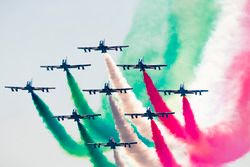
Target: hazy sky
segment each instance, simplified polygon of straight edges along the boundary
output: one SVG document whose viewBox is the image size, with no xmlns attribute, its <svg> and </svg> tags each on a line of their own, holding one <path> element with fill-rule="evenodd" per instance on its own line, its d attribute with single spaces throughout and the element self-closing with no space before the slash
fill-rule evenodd
<svg viewBox="0 0 250 167">
<path fill-rule="evenodd" d="M 133 0 L 110 0 L 100 1 L 96 0 L 52 1 L 36 1 L 32 0 L 16 1 L 11 0 L 9 1 L 0 1 L 0 19 L 1 25 L 0 30 L 0 68 L 1 66 L 0 74 L 1 78 L 0 85 L 0 97 L 2 109 L 0 113 L 1 148 L 0 155 L 0 166 L 5 167 L 23 166 L 28 167 L 35 166 L 39 167 L 50 166 L 58 166 L 62 167 L 71 166 L 77 167 L 84 166 L 85 161 L 81 158 L 75 158 L 64 153 L 50 133 L 42 122 L 32 102 L 30 95 L 25 92 L 13 93 L 9 90 L 2 88 L 6 85 L 14 85 L 21 86 L 25 85 L 26 81 L 32 78 L 35 86 L 54 86 L 58 88 L 49 94 L 39 93 L 55 114 L 66 114 L 70 113 L 73 107 L 66 81 L 65 73 L 61 71 L 48 72 L 38 67 L 41 65 L 61 63 L 61 59 L 67 57 L 69 62 L 73 64 L 78 63 L 91 63 L 92 67 L 82 71 L 72 71 L 81 88 L 97 88 L 103 86 L 103 82 L 107 80 L 107 75 L 103 58 L 99 52 L 84 54 L 75 47 L 87 45 L 97 45 L 100 39 L 106 39 L 107 44 L 121 44 L 129 30 L 137 1 Z M 62 124 L 65 125 L 69 133 L 79 139 L 78 132 L 76 125 L 71 122 L 65 122 Z M 99 105 L 96 102 L 100 99 L 88 96 L 88 100 L 94 109 L 98 109 Z M 111 55 L 115 57 L 120 55 L 116 53 Z"/>
<path fill-rule="evenodd" d="M 100 53 L 96 52 L 89 54 L 85 54 L 75 48 L 79 46 L 92 45 L 96 45 L 100 39 L 106 39 L 107 44 L 122 44 L 125 37 L 128 32 L 131 25 L 133 16 L 138 0 L 107 0 L 103 1 L 93 0 L 82 0 L 66 1 L 58 0 L 50 1 L 46 0 L 42 1 L 26 0 L 20 1 L 8 0 L 2 0 L 0 3 L 0 71 L 0 102 L 2 109 L 0 113 L 1 130 L 0 149 L 0 167 L 14 167 L 19 166 L 32 167 L 57 166 L 64 167 L 72 166 L 76 167 L 85 166 L 86 160 L 70 156 L 63 151 L 41 121 L 32 102 L 30 95 L 25 92 L 13 93 L 9 90 L 2 88 L 6 85 L 14 85 L 21 86 L 25 85 L 26 81 L 32 79 L 35 86 L 54 86 L 58 88 L 49 94 L 39 93 L 55 114 L 68 114 L 74 107 L 70 97 L 70 93 L 67 86 L 65 74 L 61 71 L 48 72 L 39 68 L 40 65 L 53 64 L 59 64 L 63 58 L 68 58 L 69 63 L 91 63 L 93 66 L 83 71 L 71 71 L 82 88 L 97 88 L 102 86 L 107 79 L 107 75 L 103 59 Z M 74 123 L 66 121 L 62 124 L 67 128 L 68 132 L 78 139 L 78 131 Z M 93 109 L 99 109 L 99 97 L 86 95 L 90 104 Z M 249 155 L 232 166 L 242 166 L 250 161 Z M 110 52 L 114 59 L 120 55 L 116 53 Z"/>
</svg>

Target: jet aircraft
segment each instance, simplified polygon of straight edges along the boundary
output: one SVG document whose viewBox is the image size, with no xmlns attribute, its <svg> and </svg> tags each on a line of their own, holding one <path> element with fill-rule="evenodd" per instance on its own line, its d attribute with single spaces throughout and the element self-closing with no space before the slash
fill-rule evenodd
<svg viewBox="0 0 250 167">
<path fill-rule="evenodd" d="M 180 86 L 179 90 L 158 90 L 159 92 L 163 92 L 165 96 L 166 95 L 171 95 L 172 93 L 175 94 L 180 94 L 182 96 L 186 96 L 188 94 L 193 94 L 198 95 L 196 94 L 202 95 L 202 92 L 208 92 L 208 90 L 187 90 L 184 88 L 184 84 L 180 84 Z"/>
<path fill-rule="evenodd" d="M 92 94 L 96 94 L 96 92 L 103 93 L 105 93 L 107 95 L 112 95 L 113 92 L 127 93 L 127 90 L 131 90 L 134 88 L 122 88 L 114 89 L 110 87 L 109 83 L 105 83 L 104 86 L 104 88 L 100 89 L 84 89 L 81 91 L 88 92 L 92 95 Z"/>
<path fill-rule="evenodd" d="M 116 149 L 116 147 L 120 147 L 120 146 L 124 147 L 128 147 L 131 148 L 131 145 L 136 144 L 138 143 L 136 142 L 132 142 L 118 143 L 115 141 L 113 137 L 111 137 L 107 143 L 86 143 L 89 145 L 93 145 L 94 148 L 100 148 L 101 146 L 106 147 L 110 147 L 112 149 Z"/>
<path fill-rule="evenodd" d="M 46 68 L 49 72 L 50 70 L 52 71 L 55 69 L 53 68 L 58 69 L 63 69 L 64 71 L 68 71 L 68 69 L 73 68 L 77 68 L 78 70 L 82 69 L 82 71 L 85 67 L 90 66 L 92 65 L 90 64 L 85 64 L 71 65 L 67 63 L 67 59 L 63 59 L 62 62 L 62 64 L 60 65 L 54 65 L 40 66 L 42 68 Z"/>
<path fill-rule="evenodd" d="M 130 68 L 137 69 L 139 69 L 141 71 L 145 71 L 145 69 L 152 69 L 157 70 L 155 69 L 161 70 L 161 67 L 165 67 L 168 65 L 152 65 L 144 64 L 143 59 L 142 57 L 141 59 L 139 59 L 137 64 L 133 65 L 126 64 L 122 65 L 120 65 L 120 64 L 116 66 L 124 68 L 122 69 L 124 70 L 130 70 Z"/>
<path fill-rule="evenodd" d="M 33 87 L 32 85 L 32 81 L 27 81 L 27 83 L 25 87 L 9 86 L 5 86 L 5 88 L 7 88 L 11 89 L 12 92 L 18 92 L 18 90 L 27 90 L 29 94 L 30 93 L 33 93 L 33 91 L 39 91 L 46 92 L 44 91 L 49 92 L 50 89 L 55 89 L 55 87 Z"/>
<path fill-rule="evenodd" d="M 138 118 L 138 116 L 142 117 L 146 117 L 151 120 L 155 117 L 164 117 L 168 118 L 168 115 L 176 113 L 174 112 L 160 112 L 156 113 L 152 112 L 151 108 L 149 107 L 148 107 L 145 113 L 128 113 L 124 114 L 127 116 L 131 116 L 132 120 L 134 118 Z"/>
<path fill-rule="evenodd" d="M 76 49 L 83 49 L 85 53 L 86 52 L 91 52 L 91 50 L 97 51 L 101 51 L 101 53 L 106 53 L 108 49 L 109 50 L 113 50 L 118 51 L 118 48 L 121 52 L 123 49 L 124 48 L 129 47 L 129 45 L 113 46 L 106 46 L 105 44 L 105 40 L 101 40 L 99 43 L 99 46 L 95 47 L 79 47 Z"/>
<path fill-rule="evenodd" d="M 65 115 L 53 116 L 54 119 L 55 117 L 58 121 L 62 121 L 60 120 L 64 121 L 64 119 L 72 119 L 76 122 L 79 122 L 81 118 L 82 119 L 90 119 L 88 120 L 93 119 L 94 121 L 95 117 L 100 116 L 102 115 L 100 114 L 94 114 L 80 115 L 78 114 L 76 109 L 73 109 L 72 114 L 73 115 Z"/>
</svg>

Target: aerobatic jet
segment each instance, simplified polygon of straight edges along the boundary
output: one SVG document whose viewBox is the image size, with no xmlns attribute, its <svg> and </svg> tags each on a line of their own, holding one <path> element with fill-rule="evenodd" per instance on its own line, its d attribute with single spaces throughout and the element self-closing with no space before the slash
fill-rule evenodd
<svg viewBox="0 0 250 167">
<path fill-rule="evenodd" d="M 18 92 L 18 90 L 27 90 L 29 94 L 30 93 L 33 93 L 33 91 L 36 91 L 49 92 L 50 89 L 55 89 L 55 87 L 33 87 L 32 85 L 32 81 L 27 81 L 27 82 L 26 86 L 22 87 L 12 86 L 5 86 L 5 88 L 7 88 L 11 89 L 12 92 Z"/>
<path fill-rule="evenodd" d="M 136 142 L 131 142 L 117 143 L 112 136 L 107 143 L 86 143 L 89 145 L 93 145 L 94 148 L 100 148 L 101 146 L 106 147 L 110 147 L 112 149 L 116 149 L 116 147 L 127 147 L 131 148 L 131 145 L 136 144 L 138 143 Z"/>
<path fill-rule="evenodd" d="M 154 64 L 148 65 L 150 64 L 144 64 L 143 59 L 142 57 L 141 59 L 139 59 L 137 64 L 133 65 L 126 64 L 122 65 L 120 64 L 116 66 L 124 68 L 122 69 L 124 70 L 130 70 L 130 68 L 135 69 L 139 69 L 141 71 L 145 71 L 145 69 L 151 69 L 158 70 L 156 69 L 161 70 L 162 67 L 166 67 L 168 65 L 158 65 Z"/>
<path fill-rule="evenodd" d="M 104 86 L 104 88 L 100 89 L 84 89 L 81 91 L 88 92 L 92 95 L 92 94 L 96 94 L 96 92 L 103 93 L 105 93 L 107 95 L 112 95 L 112 93 L 117 92 L 123 93 L 127 93 L 127 90 L 131 90 L 134 88 L 120 88 L 114 89 L 110 87 L 109 83 L 105 83 Z"/>
<path fill-rule="evenodd" d="M 134 118 L 138 118 L 138 116 L 142 117 L 146 117 L 151 120 L 155 117 L 164 117 L 168 118 L 168 115 L 176 113 L 174 112 L 158 112 L 156 113 L 152 112 L 151 108 L 149 107 L 148 107 L 145 113 L 126 113 L 125 116 L 131 116 L 132 120 Z"/>
<path fill-rule="evenodd" d="M 202 95 L 202 92 L 208 92 L 208 90 L 187 90 L 184 88 L 184 84 L 180 84 L 180 86 L 179 90 L 158 90 L 159 92 L 163 92 L 165 96 L 166 95 L 171 95 L 172 93 L 175 94 L 180 94 L 182 96 L 186 96 L 188 94 Z"/>
<path fill-rule="evenodd" d="M 67 63 L 67 59 L 63 59 L 62 62 L 62 64 L 60 65 L 53 65 L 39 66 L 42 68 L 46 68 L 49 72 L 50 70 L 53 71 L 55 69 L 63 69 L 64 71 L 68 71 L 68 69 L 73 68 L 77 68 L 78 70 L 82 69 L 83 71 L 85 67 L 90 66 L 92 65 L 90 64 L 85 64 L 71 65 Z"/>
<path fill-rule="evenodd" d="M 106 53 L 108 49 L 109 50 L 112 50 L 119 51 L 117 50 L 122 51 L 124 47 L 125 48 L 129 47 L 129 45 L 111 46 L 106 46 L 105 44 L 105 40 L 101 40 L 99 43 L 99 46 L 95 47 L 79 47 L 76 49 L 81 49 L 85 51 L 83 52 L 91 52 L 91 50 L 97 51 L 101 51 L 101 53 Z"/>
<path fill-rule="evenodd" d="M 65 115 L 53 116 L 53 118 L 55 118 L 59 121 L 64 121 L 64 119 L 69 119 L 69 120 L 71 119 L 75 121 L 75 122 L 79 122 L 81 118 L 82 119 L 90 119 L 88 120 L 93 119 L 94 121 L 95 117 L 100 116 L 102 115 L 100 114 L 92 114 L 80 115 L 78 114 L 76 109 L 73 109 L 72 115 Z"/>
</svg>

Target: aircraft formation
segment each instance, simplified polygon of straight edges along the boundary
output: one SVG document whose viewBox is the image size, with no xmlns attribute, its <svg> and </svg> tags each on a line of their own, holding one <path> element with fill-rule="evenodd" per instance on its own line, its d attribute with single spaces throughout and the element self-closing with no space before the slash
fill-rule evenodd
<svg viewBox="0 0 250 167">
<path fill-rule="evenodd" d="M 144 63 L 143 58 L 140 58 L 136 64 L 119 64 L 116 66 L 121 67 L 125 70 L 136 69 L 143 72 L 146 70 L 160 70 L 168 65 L 164 64 L 148 64 Z M 169 115 L 175 114 L 175 112 L 162 111 L 157 113 L 152 111 L 152 110 L 149 106 L 144 113 L 125 113 L 124 116 L 128 116 L 132 119 L 147 118 L 149 121 L 157 117 L 168 118 Z M 112 88 L 109 82 L 105 83 L 103 88 L 91 89 L 82 89 L 83 92 L 87 92 L 91 95 L 95 95 L 97 92 L 102 93 L 110 97 L 113 93 L 126 93 L 134 89 L 129 87 L 121 88 Z M 83 70 L 87 67 L 91 67 L 91 64 L 76 64 L 72 65 L 67 62 L 67 59 L 63 59 L 60 65 L 43 65 L 39 67 L 46 69 L 47 71 L 60 70 L 67 72 L 71 69 Z M 71 115 L 59 115 L 51 117 L 51 119 L 56 119 L 59 121 L 64 121 L 65 119 L 72 120 L 78 123 L 83 119 L 90 120 L 95 120 L 96 117 L 101 117 L 101 114 L 90 114 L 82 115 L 78 114 L 77 110 L 74 108 Z M 134 145 L 138 144 L 137 141 L 116 142 L 113 137 L 110 137 L 107 143 L 86 143 L 93 146 L 93 148 L 108 147 L 112 149 L 116 149 L 116 147 L 126 147 L 130 148 L 133 144 Z M 106 46 L 104 40 L 99 41 L 99 46 L 95 47 L 77 47 L 85 52 L 89 52 L 93 50 L 96 51 L 101 51 L 101 53 L 106 53 L 108 50 L 121 51 L 125 48 L 129 47 L 128 45 Z M 180 96 L 185 96 L 189 94 L 202 95 L 203 92 L 208 92 L 208 90 L 188 90 L 184 88 L 184 84 L 181 84 L 178 90 L 169 90 L 167 89 L 161 90 L 160 89 L 157 91 L 165 94 L 163 95 L 180 94 Z M 35 87 L 32 85 L 32 81 L 28 81 L 24 87 L 16 86 L 4 86 L 14 92 L 21 90 L 28 91 L 28 93 L 34 93 L 34 91 L 38 91 L 47 92 L 52 89 L 55 89 L 55 87 Z"/>
</svg>

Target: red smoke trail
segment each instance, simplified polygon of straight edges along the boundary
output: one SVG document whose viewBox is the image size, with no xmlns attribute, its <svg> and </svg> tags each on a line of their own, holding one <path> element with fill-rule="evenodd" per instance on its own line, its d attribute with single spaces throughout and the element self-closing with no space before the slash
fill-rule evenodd
<svg viewBox="0 0 250 167">
<path fill-rule="evenodd" d="M 238 112 L 234 114 L 234 119 L 225 123 L 216 126 L 211 128 L 206 136 L 206 141 L 210 146 L 205 148 L 199 147 L 202 145 L 194 144 L 191 152 L 190 152 L 192 160 L 197 163 L 220 164 L 236 160 L 245 154 L 249 152 L 250 146 L 250 124 L 249 126 L 250 118 L 250 78 L 249 74 L 250 72 L 250 67 L 248 63 L 250 58 L 250 52 L 244 52 L 246 53 L 239 54 L 236 58 L 233 65 L 229 71 L 230 77 L 240 79 L 238 80 L 241 90 L 239 93 L 239 97 L 235 97 L 236 101 L 236 106 L 234 110 Z"/>
<path fill-rule="evenodd" d="M 143 74 L 148 96 L 149 96 L 150 100 L 153 105 L 156 112 L 170 112 L 170 110 L 165 103 L 157 90 L 148 74 L 144 71 Z M 163 118 L 161 117 L 159 118 L 164 125 L 165 126 L 169 129 L 171 133 L 173 133 L 176 137 L 184 139 L 185 137 L 186 139 L 186 135 L 183 128 L 180 124 L 178 120 L 172 115 L 169 115 L 168 119 Z"/>
<path fill-rule="evenodd" d="M 161 162 L 164 167 L 180 167 L 180 165 L 178 165 L 170 151 L 166 144 L 165 145 L 164 139 L 159 129 L 154 121 L 155 120 L 151 120 L 151 124 L 152 134 L 153 134 L 152 138 L 155 144 L 155 148 L 158 156 Z"/>
<path fill-rule="evenodd" d="M 200 131 L 198 125 L 197 125 L 194 117 L 193 112 L 191 108 L 190 104 L 188 100 L 184 95 L 182 100 L 183 104 L 183 113 L 185 121 L 185 129 L 188 135 L 194 140 L 198 140 L 201 132 Z"/>
<path fill-rule="evenodd" d="M 227 83 L 224 84 L 226 88 L 225 94 L 227 94 L 229 88 L 232 94 L 234 90 L 230 89 L 233 85 L 236 90 L 238 90 L 237 95 L 231 99 L 226 97 L 226 103 L 236 103 L 234 110 L 235 112 L 234 119 L 223 124 L 217 126 L 210 129 L 207 135 L 207 140 L 210 146 L 210 150 L 208 154 L 204 154 L 200 153 L 196 155 L 192 155 L 193 161 L 200 162 L 205 162 L 211 164 L 233 161 L 239 158 L 245 154 L 249 152 L 250 148 L 250 90 L 250 51 L 249 43 L 250 39 L 250 19 L 249 15 L 250 7 L 250 2 L 249 0 L 245 10 L 245 17 L 242 26 L 244 34 L 243 41 L 242 40 L 243 47 L 242 51 L 237 55 L 235 57 L 232 64 L 229 69 L 226 73 L 226 76 L 228 79 Z M 197 145 L 194 150 L 198 151 L 199 147 Z M 234 83 L 238 83 L 235 85 Z"/>
<path fill-rule="evenodd" d="M 229 79 L 225 85 L 230 87 L 231 84 L 235 84 L 231 81 L 237 81 L 237 84 L 235 88 L 240 87 L 240 89 L 237 96 L 232 99 L 225 97 L 226 104 L 232 105 L 232 100 L 234 103 L 236 102 L 234 118 L 228 121 L 215 126 L 209 129 L 207 134 L 202 135 L 202 139 L 198 140 L 190 146 L 190 154 L 192 161 L 198 164 L 202 163 L 211 164 L 217 165 L 236 160 L 241 157 L 245 154 L 249 152 L 250 146 L 250 124 L 249 126 L 250 118 L 250 67 L 249 63 L 250 61 L 250 47 L 249 51 L 243 52 L 236 56 L 230 68 L 227 72 L 227 78 Z M 226 90 L 225 94 L 229 92 Z"/>
</svg>

